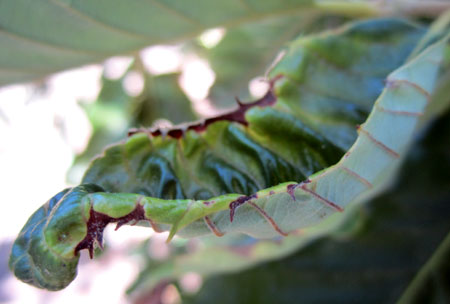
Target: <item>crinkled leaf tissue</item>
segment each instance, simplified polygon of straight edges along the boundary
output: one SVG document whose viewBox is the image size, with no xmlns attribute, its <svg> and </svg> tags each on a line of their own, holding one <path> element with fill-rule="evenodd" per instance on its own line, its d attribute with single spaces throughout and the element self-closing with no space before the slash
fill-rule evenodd
<svg viewBox="0 0 450 304">
<path fill-rule="evenodd" d="M 238 102 L 237 110 L 200 122 L 167 129 L 134 129 L 128 139 L 105 150 L 101 156 L 93 160 L 80 185 L 58 193 L 32 215 L 14 243 L 9 265 L 19 279 L 40 288 L 58 290 L 67 286 L 75 277 L 80 250 L 87 249 L 92 257 L 95 246 L 102 246 L 102 231 L 108 223 L 145 225 L 157 231 L 170 231 L 169 240 L 176 234 L 185 237 L 196 237 L 211 234 L 218 236 L 233 233 L 242 233 L 257 238 L 270 238 L 287 235 L 296 230 L 318 224 L 332 214 L 345 212 L 348 205 L 363 202 L 383 190 L 393 177 L 419 129 L 431 118 L 427 111 L 431 103 L 442 103 L 446 100 L 434 100 L 433 95 L 444 63 L 445 54 L 449 52 L 448 37 L 442 34 L 440 39 L 427 40 L 427 29 L 407 21 L 396 19 L 378 19 L 354 23 L 335 31 L 303 37 L 291 42 L 284 55 L 269 71 L 270 89 L 264 97 L 251 103 Z"/>
</svg>

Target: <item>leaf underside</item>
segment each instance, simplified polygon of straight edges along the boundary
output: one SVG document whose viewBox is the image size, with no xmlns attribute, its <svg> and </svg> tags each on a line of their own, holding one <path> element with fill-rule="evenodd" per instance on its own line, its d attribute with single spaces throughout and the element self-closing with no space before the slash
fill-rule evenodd
<svg viewBox="0 0 450 304">
<path fill-rule="evenodd" d="M 385 303 L 449 303 L 449 243 L 450 189 L 448 185 L 450 178 L 450 141 L 450 111 L 445 114 L 412 149 L 400 173 L 398 181 L 394 187 L 368 204 L 359 206 L 357 216 L 347 217 L 342 226 L 355 227 L 350 233 L 343 233 L 338 230 L 334 233 L 315 239 L 287 258 L 262 264 L 247 270 L 242 270 L 237 273 L 207 277 L 199 293 L 194 295 L 182 294 L 183 303 L 279 303 Z M 143 274 L 137 290 L 148 290 L 152 273 Z M 170 270 L 184 269 L 187 258 L 180 258 Z M 165 268 L 153 266 L 153 274 L 157 276 Z M 202 272 L 202 268 L 198 266 L 187 270 Z M 165 269 L 163 278 L 170 278 L 171 273 Z M 426 261 L 422 271 L 416 274 Z"/>
<path fill-rule="evenodd" d="M 165 44 L 195 37 L 206 29 L 222 26 L 231 26 L 276 17 L 281 15 L 298 14 L 303 10 L 312 7 L 314 3 L 310 0 L 280 1 L 267 0 L 261 1 L 246 1 L 232 0 L 211 2 L 206 0 L 182 1 L 165 0 L 151 1 L 130 0 L 125 3 L 121 0 L 75 1 L 51 0 L 18 0 L 16 1 L 1 1 L 0 7 L 0 85 L 36 79 L 58 71 L 102 60 L 114 55 L 130 53 L 152 44 Z"/>
<path fill-rule="evenodd" d="M 160 136 L 148 136 L 152 131 L 135 134 L 123 143 L 108 148 L 102 156 L 93 161 L 83 180 L 83 185 L 61 193 L 34 214 L 14 245 L 10 266 L 19 278 L 37 286 L 49 289 L 62 289 L 74 278 L 79 250 L 87 248 L 92 253 L 95 243 L 101 245 L 103 228 L 110 222 L 150 225 L 157 231 L 171 229 L 171 237 L 178 231 L 185 236 L 242 232 L 258 237 L 271 237 L 313 224 L 342 209 L 347 204 L 373 194 L 393 172 L 407 149 L 412 135 L 434 88 L 444 43 L 434 46 L 386 78 L 388 74 L 403 64 L 424 32 L 422 28 L 402 20 L 382 19 L 356 23 L 334 32 L 298 39 L 291 44 L 284 57 L 270 72 L 275 87 L 263 99 L 252 104 L 240 105 L 240 109 L 245 109 L 243 117 L 227 116 L 206 126 L 202 132 L 188 131 L 173 137 L 169 131 L 159 130 Z M 348 153 L 333 167 L 356 140 L 356 126 L 364 121 L 384 86 L 385 88 L 369 118 L 359 129 L 360 136 Z M 375 159 L 379 164 L 369 164 L 367 159 Z M 391 124 L 396 132 L 385 131 Z"/>
</svg>

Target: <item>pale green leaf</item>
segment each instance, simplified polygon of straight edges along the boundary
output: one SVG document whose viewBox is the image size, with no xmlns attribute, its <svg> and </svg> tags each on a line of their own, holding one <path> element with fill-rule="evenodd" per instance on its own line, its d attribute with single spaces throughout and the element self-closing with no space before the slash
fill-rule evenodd
<svg viewBox="0 0 450 304">
<path fill-rule="evenodd" d="M 183 303 L 263 303 L 346 303 L 403 303 L 448 303 L 448 292 L 449 251 L 448 240 L 450 208 L 450 184 L 450 143 L 447 139 L 450 135 L 450 112 L 448 112 L 426 132 L 424 137 L 411 149 L 397 181 L 391 189 L 364 205 L 356 206 L 360 211 L 346 218 L 341 224 L 353 226 L 343 235 L 338 227 L 328 234 L 307 243 L 290 256 L 232 273 L 228 272 L 205 276 L 201 290 L 195 295 L 183 294 L 183 289 L 179 287 Z M 166 268 L 164 278 L 160 265 L 154 265 L 155 275 L 175 283 L 179 277 L 171 276 L 172 272 L 179 271 L 181 267 Z M 144 292 L 150 287 L 152 273 L 150 268 L 143 275 L 135 292 Z M 242 253 L 253 254 L 251 249 L 242 244 L 226 249 L 230 252 L 241 252 L 240 257 L 236 257 L 237 263 L 248 258 Z M 203 273 L 203 267 L 192 267 L 189 271 Z M 273 241 L 271 245 L 283 247 L 283 242 Z M 235 260 L 228 260 L 232 266 Z"/>
<path fill-rule="evenodd" d="M 284 1 L 282 2 L 270 0 L 258 1 L 245 1 L 239 0 L 210 2 L 205 0 L 176 1 L 170 0 L 154 0 L 148 1 L 130 0 L 125 2 L 120 0 L 75 1 L 65 0 L 25 0 L 9 1 L 0 1 L 0 77 L 0 85 L 21 81 L 31 80 L 58 71 L 85 64 L 99 61 L 116 54 L 130 53 L 148 45 L 172 43 L 195 37 L 208 28 L 223 26 L 228 27 L 282 15 L 298 14 L 307 9 L 312 9 L 314 2 L 310 0 Z"/>
</svg>

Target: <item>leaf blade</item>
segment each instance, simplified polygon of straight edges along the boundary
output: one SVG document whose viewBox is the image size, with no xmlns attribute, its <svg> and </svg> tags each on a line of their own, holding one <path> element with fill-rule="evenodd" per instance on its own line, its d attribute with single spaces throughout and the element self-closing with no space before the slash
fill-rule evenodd
<svg viewBox="0 0 450 304">
<path fill-rule="evenodd" d="M 282 182 L 278 174 L 280 168 L 286 172 L 285 179 L 296 174 L 300 175 L 299 171 L 290 171 L 289 164 L 284 163 L 266 148 L 255 143 L 255 139 L 241 125 L 234 125 L 225 121 L 211 124 L 205 133 L 188 132 L 185 139 L 176 140 L 157 137 L 150 140 L 145 134 L 139 134 L 132 137 L 124 144 L 114 146 L 106 151 L 106 156 L 96 160 L 83 182 L 95 181 L 111 193 L 106 193 L 100 188 L 93 194 L 83 194 L 75 204 L 80 209 L 75 209 L 83 219 L 76 224 L 88 230 L 83 240 L 79 243 L 80 233 L 68 243 L 60 244 L 56 241 L 61 233 L 70 235 L 72 226 L 55 226 L 45 232 L 57 243 L 50 250 L 56 250 L 59 256 L 76 259 L 79 250 L 85 248 L 92 252 L 95 242 L 101 244 L 103 228 L 110 222 L 116 222 L 120 225 L 128 222 L 148 220 L 158 230 L 167 230 L 172 228 L 172 235 L 177 229 L 186 228 L 181 232 L 197 235 L 214 232 L 207 220 L 201 221 L 206 215 L 221 234 L 225 232 L 241 232 L 259 237 L 270 237 L 285 233 L 320 221 L 325 217 L 338 211 L 347 203 L 361 199 L 361 190 L 349 182 L 362 182 L 351 175 L 337 180 L 334 184 L 323 177 L 335 177 L 337 170 L 337 165 L 315 174 L 303 183 L 286 183 L 276 186 L 272 185 Z M 184 154 L 195 158 L 196 164 L 205 165 L 199 153 L 213 149 L 224 154 L 222 161 L 235 161 L 235 168 L 245 168 L 261 190 L 254 195 L 226 194 L 214 199 L 217 204 L 209 200 L 213 195 L 209 193 L 198 194 L 199 185 L 177 183 L 177 179 L 190 179 L 177 173 L 183 170 L 183 165 L 173 168 L 170 164 L 178 157 L 179 145 L 184 142 L 188 148 L 184 150 Z M 436 55 L 428 51 L 398 70 L 398 72 L 427 62 L 429 58 L 435 59 Z M 301 126 L 303 133 L 299 134 L 303 141 L 317 146 L 316 133 Z M 341 186 L 357 189 L 337 198 L 328 195 L 342 195 L 335 190 Z M 136 206 L 128 215 L 123 215 L 114 208 Z M 284 119 L 287 115 L 283 103 L 277 103 Z M 61 199 L 58 205 L 64 211 L 69 200 Z M 437 73 L 436 63 L 430 60 L 432 76 Z M 82 185 L 73 189 L 75 194 L 90 186 Z M 235 212 L 235 220 L 231 224 L 228 208 Z M 382 188 L 381 183 L 377 181 L 377 188 L 365 193 L 371 194 Z M 236 186 L 231 177 L 231 189 L 242 189 L 242 185 Z M 333 142 L 327 142 L 324 148 L 335 149 Z M 52 217 L 49 221 L 64 223 L 60 218 Z M 423 69 L 412 70 L 411 79 Z M 265 109 L 251 109 L 248 115 L 260 111 Z M 431 49 L 440 47 L 439 57 L 441 54 L 443 42 Z M 217 189 L 218 194 L 224 194 L 220 184 Z M 413 37 L 418 35 L 417 29 L 412 28 Z M 343 31 L 343 35 L 350 33 L 355 29 L 350 27 L 350 31 Z M 367 157 L 371 153 L 366 151 L 360 158 Z M 351 155 L 343 160 L 358 159 Z M 412 50 L 413 44 L 408 38 L 407 42 Z M 110 200 L 110 205 L 104 204 L 104 200 Z M 238 147 L 237 151 L 232 150 L 233 145 Z M 360 172 L 356 171 L 356 176 L 363 176 Z M 392 87 L 387 86 L 386 91 L 391 91 Z M 409 130 L 408 136 L 413 136 L 413 132 Z M 387 97 L 382 94 L 380 101 Z M 366 178 L 371 184 L 376 182 Z M 372 114 L 380 111 L 375 108 Z M 386 161 L 385 166 L 393 163 Z M 286 79 L 284 85 L 292 79 Z M 343 175 L 349 172 L 338 172 Z M 212 174 L 223 172 L 218 170 Z M 39 233 L 45 233 L 39 228 Z M 341 181 L 348 181 L 347 185 Z M 378 143 L 372 140 L 372 144 Z"/>
<path fill-rule="evenodd" d="M 151 44 L 165 44 L 194 37 L 210 27 L 227 26 L 265 18 L 278 14 L 286 14 L 287 10 L 298 11 L 311 6 L 311 1 L 300 1 L 294 4 L 279 3 L 269 12 L 254 14 L 241 5 L 234 5 L 228 1 L 220 1 L 214 4 L 213 10 L 207 14 L 197 8 L 199 4 L 204 8 L 212 6 L 208 1 L 192 1 L 181 4 L 176 1 L 141 1 L 133 0 L 126 3 L 118 0 L 89 2 L 54 0 L 42 0 L 36 1 L 21 0 L 13 2 L 3 1 L 0 5 L 0 41 L 5 48 L 0 53 L 0 69 L 19 69 L 23 73 L 28 72 L 27 75 L 4 78 L 0 85 L 10 84 L 14 81 L 27 80 L 34 76 L 33 69 L 39 70 L 42 76 L 68 68 L 98 61 L 114 55 L 132 52 Z M 32 66 L 32 71 L 27 71 Z"/>
</svg>

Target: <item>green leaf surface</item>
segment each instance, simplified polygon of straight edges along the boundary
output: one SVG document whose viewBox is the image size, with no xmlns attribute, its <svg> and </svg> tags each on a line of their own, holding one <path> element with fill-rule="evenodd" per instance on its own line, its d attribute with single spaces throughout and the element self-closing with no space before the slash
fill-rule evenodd
<svg viewBox="0 0 450 304">
<path fill-rule="evenodd" d="M 300 181 L 319 170 L 336 163 L 342 153 L 349 148 L 356 138 L 356 124 L 363 122 L 384 85 L 384 79 L 390 71 L 401 65 L 423 33 L 422 29 L 405 22 L 391 20 L 369 21 L 344 29 L 339 33 L 300 39 L 290 48 L 305 69 L 293 72 L 305 80 L 294 84 L 284 79 L 276 92 L 278 100 L 273 108 L 255 108 L 248 112 L 246 118 L 250 124 L 247 128 L 227 122 L 222 122 L 212 125 L 203 133 L 187 132 L 182 140 L 158 137 L 151 140 L 142 135 L 130 139 L 126 145 L 120 145 L 105 151 L 105 156 L 94 161 L 83 182 L 95 182 L 109 191 L 133 192 L 165 198 L 189 198 L 202 199 L 226 193 L 242 193 L 247 195 L 282 182 L 294 180 Z M 345 67 L 341 68 L 316 56 L 317 49 L 334 54 L 337 48 L 328 48 L 333 40 L 342 41 L 340 47 L 344 49 L 360 44 L 361 56 L 356 58 Z M 163 164 L 170 169 L 155 171 L 152 175 L 155 185 L 138 174 L 151 174 L 138 162 L 143 161 L 138 154 L 162 159 L 158 166 L 163 169 Z M 284 64 L 298 63 L 289 57 L 278 64 L 282 70 Z M 164 193 L 154 193 L 169 186 L 180 190 Z M 378 54 L 381 48 L 394 54 L 388 58 Z M 130 167 L 137 168 L 127 172 L 123 164 L 126 158 Z M 175 178 L 158 178 L 155 174 L 167 175 L 166 170 Z M 381 30 L 370 37 L 365 37 L 372 28 Z M 377 70 L 371 68 L 380 57 L 386 62 L 377 64 Z M 137 156 L 125 155 L 127 149 Z M 353 71 L 360 69 L 365 78 Z M 105 174 L 104 169 L 115 174 Z M 343 83 L 349 83 L 345 87 L 339 86 Z M 124 157 L 114 157 L 115 153 Z M 357 90 L 350 84 L 356 84 Z M 327 84 L 338 82 L 332 86 Z"/>
<path fill-rule="evenodd" d="M 286 258 L 268 263 L 234 274 L 207 277 L 201 290 L 195 296 L 183 295 L 183 303 L 360 303 L 395 303 L 401 299 L 400 303 L 448 303 L 448 293 L 449 249 L 448 234 L 450 227 L 448 219 L 450 215 L 450 174 L 450 143 L 448 139 L 450 135 L 450 112 L 446 113 L 426 134 L 422 140 L 412 148 L 399 176 L 398 181 L 392 189 L 367 204 L 359 206 L 360 212 L 359 217 L 347 217 L 342 225 L 350 225 L 358 220 L 362 222 L 350 233 L 345 234 L 335 233 L 317 239 Z M 408 286 L 407 293 L 403 293 Z"/>
<path fill-rule="evenodd" d="M 45 228 L 40 226 L 34 239 L 18 239 L 18 243 L 44 239 L 52 251 L 62 259 L 78 258 L 78 251 L 85 248 L 92 253 L 95 243 L 102 243 L 103 227 L 110 222 L 117 222 L 119 226 L 129 222 L 150 225 L 156 230 L 171 230 L 171 236 L 178 231 L 185 236 L 239 232 L 262 238 L 269 238 L 317 223 L 352 203 L 359 202 L 382 190 L 391 178 L 406 152 L 436 84 L 446 44 L 446 40 L 429 47 L 418 56 L 399 68 L 423 34 L 423 29 L 407 22 L 391 19 L 383 19 L 356 23 L 334 32 L 299 39 L 293 42 L 283 58 L 271 72 L 273 77 L 283 76 L 257 105 L 267 105 L 277 101 L 273 107 L 252 107 L 245 114 L 245 125 L 224 121 L 211 123 L 204 132 L 187 131 L 179 139 L 161 136 L 149 137 L 146 133 L 134 135 L 125 142 L 107 149 L 104 155 L 94 161 L 82 183 L 95 183 L 98 192 L 86 193 L 95 186 L 86 184 L 73 188 L 70 193 L 78 198 L 77 208 L 64 198 L 60 200 L 48 218 Z M 385 89 L 378 99 L 368 119 L 359 129 L 359 137 L 339 163 L 335 164 L 356 138 L 355 123 L 362 122 L 384 85 L 388 73 Z M 18 256 L 33 257 L 21 247 L 11 261 L 12 266 Z M 17 275 L 25 280 L 35 281 L 28 272 L 18 271 Z M 73 221 L 64 220 L 71 214 L 75 217 Z M 48 288 L 62 288 L 49 283 Z M 381 51 L 386 52 L 390 57 L 380 55 Z M 242 105 L 241 109 L 248 109 L 249 105 Z"/>
</svg>

